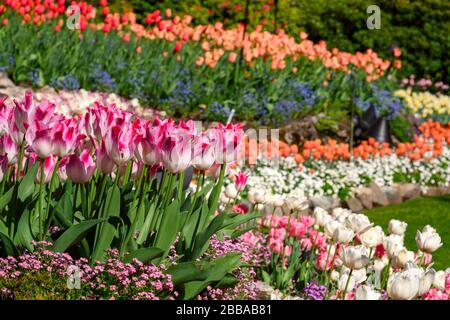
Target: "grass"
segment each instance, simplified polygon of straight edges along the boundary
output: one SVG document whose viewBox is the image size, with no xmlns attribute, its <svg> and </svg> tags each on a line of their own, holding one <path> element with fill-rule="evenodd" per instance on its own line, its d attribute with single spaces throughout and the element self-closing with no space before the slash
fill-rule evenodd
<svg viewBox="0 0 450 320">
<path fill-rule="evenodd" d="M 405 245 L 409 250 L 416 251 L 417 247 L 415 239 L 416 230 L 422 230 L 423 227 L 428 224 L 435 228 L 441 237 L 443 244 L 433 255 L 434 267 L 437 271 L 450 267 L 450 196 L 441 196 L 439 197 L 423 197 L 407 201 L 401 204 L 371 209 L 364 212 L 372 222 L 379 225 L 387 232 L 387 228 L 388 224 L 391 219 L 396 219 L 407 222 L 408 226 L 405 237 Z"/>
</svg>

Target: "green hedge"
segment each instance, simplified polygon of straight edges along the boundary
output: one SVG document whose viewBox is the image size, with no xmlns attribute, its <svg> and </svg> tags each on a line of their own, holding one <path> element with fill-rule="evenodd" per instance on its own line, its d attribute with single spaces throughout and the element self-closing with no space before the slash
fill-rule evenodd
<svg viewBox="0 0 450 320">
<path fill-rule="evenodd" d="M 306 31 L 312 40 L 318 41 L 323 39 L 327 41 L 329 46 L 352 52 L 371 48 L 386 58 L 393 45 L 400 47 L 403 52 L 402 59 L 403 63 L 402 76 L 414 74 L 450 82 L 450 61 L 449 57 L 450 45 L 450 2 L 446 0 L 377 0 L 349 0 L 345 1 L 327 0 L 278 0 L 278 25 L 283 27 L 291 34 L 297 36 L 300 31 Z M 171 8 L 173 12 L 180 14 L 187 13 L 194 17 L 194 23 L 210 23 L 222 21 L 229 26 L 243 20 L 246 0 L 149 0 L 109 1 L 114 8 L 133 8 L 143 22 L 146 13 L 158 9 Z M 267 22 L 266 28 L 273 31 L 274 6 L 275 0 L 250 0 L 250 24 L 254 25 L 263 19 Z M 381 10 L 381 30 L 369 30 L 366 26 L 366 21 L 369 16 L 366 12 L 367 6 L 377 4 Z M 262 7 L 269 4 L 270 10 L 265 12 Z"/>
</svg>

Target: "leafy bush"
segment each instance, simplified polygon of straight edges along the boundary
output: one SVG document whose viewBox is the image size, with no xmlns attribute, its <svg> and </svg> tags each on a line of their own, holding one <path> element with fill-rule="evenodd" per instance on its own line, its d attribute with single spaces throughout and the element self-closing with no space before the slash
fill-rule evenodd
<svg viewBox="0 0 450 320">
<path fill-rule="evenodd" d="M 434 77 L 450 83 L 450 64 L 448 31 L 450 30 L 450 22 L 448 18 L 450 3 L 444 0 L 417 0 L 399 1 L 381 0 L 376 3 L 381 9 L 381 30 L 369 30 L 366 26 L 366 21 L 369 16 L 365 9 L 374 3 L 369 0 L 336 1 L 322 0 L 308 0 L 304 1 L 288 0 L 278 0 L 278 26 L 285 28 L 291 35 L 297 35 L 301 31 L 307 32 L 314 41 L 325 39 L 331 47 L 335 47 L 352 52 L 371 48 L 388 58 L 392 45 L 402 48 L 402 74 L 406 76 L 412 73 L 417 75 Z M 211 0 L 201 1 L 197 0 L 179 1 L 152 1 L 130 0 L 129 5 L 139 12 L 170 8 L 178 14 L 186 13 L 192 15 L 195 23 L 213 23 L 217 21 L 224 21 L 228 26 L 243 20 L 246 0 Z M 267 29 L 273 30 L 272 20 L 274 19 L 274 1 L 250 1 L 250 22 L 253 26 L 262 21 L 267 24 Z M 269 10 L 264 11 L 263 6 Z"/>
</svg>

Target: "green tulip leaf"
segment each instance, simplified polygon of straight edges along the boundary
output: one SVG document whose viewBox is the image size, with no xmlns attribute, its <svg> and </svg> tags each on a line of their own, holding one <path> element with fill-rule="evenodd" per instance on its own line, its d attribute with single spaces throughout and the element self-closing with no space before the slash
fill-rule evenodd
<svg viewBox="0 0 450 320">
<path fill-rule="evenodd" d="M 34 181 L 37 175 L 40 162 L 35 162 L 32 167 L 26 174 L 23 178 L 19 185 L 18 190 L 18 196 L 21 201 L 24 202 L 33 192 L 35 184 Z"/>
<path fill-rule="evenodd" d="M 163 250 L 156 247 L 153 247 L 149 248 L 144 248 L 136 250 L 125 256 L 124 261 L 126 263 L 131 263 L 133 259 L 137 259 L 141 262 L 146 263 L 154 259 L 162 256 L 164 252 Z"/>
<path fill-rule="evenodd" d="M 94 220 L 89 220 L 81 222 L 77 224 L 73 225 L 64 232 L 54 243 L 52 250 L 56 252 L 63 252 L 72 246 L 79 243 L 80 241 L 84 239 L 85 235 L 95 226 L 100 223 L 106 221 L 105 219 L 96 219 Z"/>
</svg>

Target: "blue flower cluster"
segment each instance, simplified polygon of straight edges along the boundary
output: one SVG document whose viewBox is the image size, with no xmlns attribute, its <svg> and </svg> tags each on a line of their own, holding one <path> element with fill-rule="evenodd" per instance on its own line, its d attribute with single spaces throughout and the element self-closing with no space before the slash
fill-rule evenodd
<svg viewBox="0 0 450 320">
<path fill-rule="evenodd" d="M 6 72 L 12 68 L 15 62 L 14 56 L 4 53 L 0 55 L 0 72 Z"/>
<path fill-rule="evenodd" d="M 373 106 L 378 117 L 383 116 L 390 120 L 394 119 L 396 117 L 400 114 L 404 107 L 402 100 L 398 97 L 393 96 L 393 95 L 390 91 L 378 88 L 376 85 L 372 84 L 371 87 L 372 94 L 370 98 L 366 100 L 360 97 L 356 97 L 354 101 L 355 105 L 362 111 L 366 110 L 371 106 Z"/>
<path fill-rule="evenodd" d="M 230 115 L 232 113 L 231 112 L 230 108 L 221 104 L 217 102 L 213 102 L 209 108 L 208 110 L 221 121 L 226 121 Z"/>
<path fill-rule="evenodd" d="M 114 80 L 108 72 L 102 69 L 101 65 L 97 65 L 93 66 L 91 70 L 92 70 L 91 77 L 94 83 L 95 83 L 103 90 L 109 91 L 110 92 L 116 90 L 116 84 Z"/>
<path fill-rule="evenodd" d="M 131 90 L 130 97 L 135 98 L 142 100 L 144 99 L 145 95 L 145 72 L 144 70 L 140 70 L 137 74 L 129 73 L 130 74 L 128 78 L 128 83 L 131 87 Z"/>
<path fill-rule="evenodd" d="M 278 117 L 277 125 L 283 124 L 287 122 L 296 114 L 307 111 L 310 108 L 316 105 L 319 99 L 317 92 L 311 88 L 310 84 L 302 83 L 291 79 L 287 81 L 286 85 L 288 89 L 285 91 L 287 92 L 286 96 L 275 104 L 273 112 Z"/>
<path fill-rule="evenodd" d="M 65 90 L 76 90 L 80 89 L 80 85 L 78 79 L 75 75 L 71 74 L 69 74 L 65 76 L 60 78 L 54 79 L 52 79 L 51 84 L 52 87 L 54 87 Z"/>
</svg>

